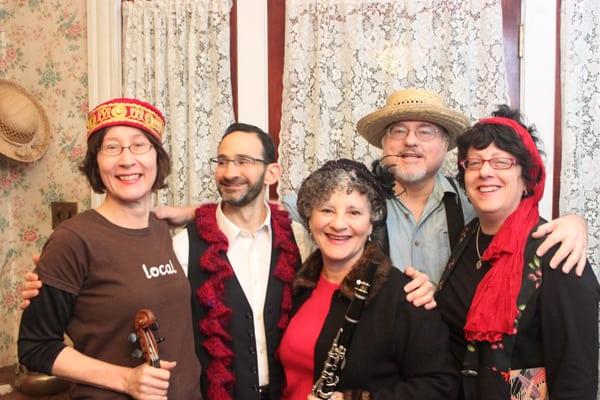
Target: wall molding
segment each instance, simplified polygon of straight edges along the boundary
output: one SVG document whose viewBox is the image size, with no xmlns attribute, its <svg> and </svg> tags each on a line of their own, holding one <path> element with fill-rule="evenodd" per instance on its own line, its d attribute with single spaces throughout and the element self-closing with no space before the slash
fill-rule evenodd
<svg viewBox="0 0 600 400">
<path fill-rule="evenodd" d="M 543 144 L 547 177 L 544 195 L 539 205 L 540 215 L 548 220 L 552 219 L 552 207 L 554 191 L 553 180 L 554 168 L 560 169 L 560 165 L 554 165 L 555 130 L 556 66 L 556 0 L 523 0 L 522 21 L 524 26 L 523 55 L 521 62 L 521 110 L 527 118 L 529 123 L 534 123 Z"/>
<path fill-rule="evenodd" d="M 102 102 L 122 95 L 122 65 L 121 56 L 122 52 L 121 45 L 122 29 L 121 0 L 87 0 L 87 18 L 88 72 L 88 104 L 90 108 Z M 96 193 L 91 190 L 91 207 L 95 208 L 100 205 L 105 197 Z"/>
</svg>

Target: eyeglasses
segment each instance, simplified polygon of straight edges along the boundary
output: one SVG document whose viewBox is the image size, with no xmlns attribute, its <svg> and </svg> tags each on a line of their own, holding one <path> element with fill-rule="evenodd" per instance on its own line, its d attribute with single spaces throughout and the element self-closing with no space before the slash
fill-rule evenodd
<svg viewBox="0 0 600 400">
<path fill-rule="evenodd" d="M 414 130 L 415 135 L 419 140 L 424 141 L 430 141 L 434 139 L 439 133 L 439 129 L 429 126 L 423 126 Z M 388 128 L 386 134 L 390 137 L 395 140 L 402 140 L 406 138 L 409 134 L 410 130 L 402 126 L 397 126 Z"/>
<path fill-rule="evenodd" d="M 250 168 L 258 163 L 267 164 L 269 163 L 262 159 L 252 157 L 248 156 L 237 156 L 232 159 L 229 159 L 225 157 L 215 157 L 210 159 L 211 166 L 213 170 L 220 169 L 225 169 L 230 162 L 234 164 L 237 168 Z"/>
<path fill-rule="evenodd" d="M 469 158 L 459 161 L 462 168 L 466 170 L 480 170 L 483 166 L 485 162 L 489 162 L 490 166 L 494 169 L 499 170 L 505 170 L 510 168 L 514 165 L 518 164 L 517 160 L 513 158 L 503 157 L 495 157 L 490 159 L 474 158 Z"/>
<path fill-rule="evenodd" d="M 148 142 L 141 141 L 139 142 L 135 142 L 128 146 L 122 146 L 116 143 L 111 143 L 101 146 L 99 150 L 103 154 L 109 156 L 116 156 L 121 154 L 124 149 L 128 149 L 133 154 L 143 154 L 148 152 L 155 146 Z"/>
</svg>

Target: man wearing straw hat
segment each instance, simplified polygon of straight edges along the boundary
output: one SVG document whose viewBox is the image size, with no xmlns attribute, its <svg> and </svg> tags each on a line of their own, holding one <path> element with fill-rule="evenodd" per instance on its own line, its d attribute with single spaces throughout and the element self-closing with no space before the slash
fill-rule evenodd
<svg viewBox="0 0 600 400">
<path fill-rule="evenodd" d="M 439 95 L 423 89 L 410 88 L 394 92 L 387 100 L 386 105 L 362 118 L 357 125 L 358 132 L 371 144 L 382 149 L 381 163 L 391 171 L 395 178 L 395 198 L 388 200 L 387 230 L 390 256 L 394 265 L 403 270 L 412 265 L 427 274 L 433 282 L 437 282 L 463 226 L 474 217 L 474 211 L 463 191 L 458 190 L 454 178 L 445 178 L 439 170 L 447 152 L 456 146 L 456 138 L 470 125 L 466 116 L 446 106 Z M 584 267 L 587 244 L 587 232 L 585 220 L 576 215 L 568 215 L 541 226 L 534 235 L 540 237 L 550 234 L 537 251 L 540 256 L 555 244 L 561 242 L 561 247 L 550 263 L 554 268 L 564 259 L 563 271 L 568 273 L 576 264 L 579 275 Z"/>
</svg>

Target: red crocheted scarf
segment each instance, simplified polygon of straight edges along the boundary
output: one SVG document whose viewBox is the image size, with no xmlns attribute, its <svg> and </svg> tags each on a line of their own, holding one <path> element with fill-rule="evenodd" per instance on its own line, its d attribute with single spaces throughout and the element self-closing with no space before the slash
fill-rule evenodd
<svg viewBox="0 0 600 400">
<path fill-rule="evenodd" d="M 226 282 L 234 276 L 234 272 L 227 258 L 228 242 L 224 234 L 219 230 L 216 219 L 217 204 L 207 204 L 197 208 L 195 220 L 199 236 L 209 245 L 200 258 L 199 267 L 211 275 L 198 289 L 195 294 L 200 302 L 207 310 L 205 317 L 199 322 L 200 332 L 206 337 L 203 344 L 211 359 L 208 366 L 204 366 L 208 382 L 207 399 L 232 399 L 231 390 L 235 382 L 235 377 L 232 370 L 233 352 L 230 345 L 232 339 L 227 327 L 233 310 L 223 300 Z M 283 282 L 283 289 L 280 318 L 277 326 L 282 330 L 287 326 L 292 305 L 292 289 L 291 284 L 295 275 L 297 263 L 299 259 L 299 251 L 294 241 L 289 214 L 270 204 L 271 212 L 271 226 L 273 234 L 272 245 L 278 255 L 277 262 L 272 274 L 276 278 Z"/>
</svg>

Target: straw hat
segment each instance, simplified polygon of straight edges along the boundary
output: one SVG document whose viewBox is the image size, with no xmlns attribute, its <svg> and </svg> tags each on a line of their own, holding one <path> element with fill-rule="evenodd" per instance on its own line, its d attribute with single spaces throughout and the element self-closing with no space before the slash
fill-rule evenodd
<svg viewBox="0 0 600 400">
<path fill-rule="evenodd" d="M 49 145 L 50 137 L 50 127 L 48 117 L 45 111 L 38 101 L 22 87 L 10 81 L 0 79 L 0 153 L 12 159 L 23 162 L 32 162 L 41 158 Z"/>
<path fill-rule="evenodd" d="M 385 133 L 385 129 L 392 123 L 400 121 L 423 121 L 435 124 L 445 128 L 449 136 L 449 150 L 456 146 L 456 137 L 460 134 L 470 125 L 466 116 L 446 106 L 440 96 L 430 91 L 414 88 L 410 88 L 398 91 L 389 96 L 385 106 L 363 117 L 357 124 L 357 130 L 367 141 L 378 148 L 382 148 L 382 139 Z"/>
</svg>

